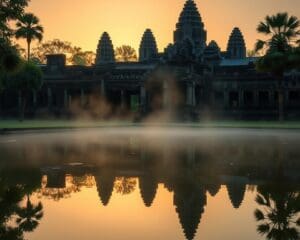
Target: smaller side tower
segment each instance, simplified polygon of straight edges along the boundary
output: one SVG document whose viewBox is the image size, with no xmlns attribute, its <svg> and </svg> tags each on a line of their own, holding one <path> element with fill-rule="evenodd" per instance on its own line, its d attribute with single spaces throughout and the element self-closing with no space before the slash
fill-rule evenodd
<svg viewBox="0 0 300 240">
<path fill-rule="evenodd" d="M 108 33 L 106 32 L 104 32 L 101 37 L 98 44 L 96 58 L 96 65 L 108 63 L 114 63 L 115 61 L 114 50 L 112 42 L 110 37 Z"/>
<path fill-rule="evenodd" d="M 227 49 L 226 58 L 229 59 L 241 59 L 246 58 L 246 47 L 245 43 L 244 38 L 239 28 L 235 27 L 232 32 L 229 38 Z"/>
<path fill-rule="evenodd" d="M 221 51 L 218 45 L 215 41 L 211 41 L 205 49 L 203 55 L 204 61 L 209 62 L 217 62 L 221 60 L 222 59 L 221 55 Z"/>
<path fill-rule="evenodd" d="M 142 62 L 150 61 L 156 58 L 158 54 L 158 51 L 156 41 L 154 36 L 151 30 L 150 29 L 146 29 L 144 33 L 140 44 L 139 51 L 139 61 Z"/>
</svg>

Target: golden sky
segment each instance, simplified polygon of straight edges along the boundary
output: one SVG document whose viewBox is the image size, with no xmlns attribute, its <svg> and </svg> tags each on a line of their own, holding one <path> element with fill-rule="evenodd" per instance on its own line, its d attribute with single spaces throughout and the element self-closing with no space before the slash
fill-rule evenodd
<svg viewBox="0 0 300 240">
<path fill-rule="evenodd" d="M 185 0 L 84 0 L 31 0 L 28 11 L 35 13 L 40 19 L 45 29 L 44 40 L 50 40 L 56 38 L 71 42 L 75 45 L 81 47 L 85 50 L 96 50 L 97 43 L 103 31 L 107 31 L 110 35 L 115 47 L 124 44 L 132 45 L 137 51 L 143 33 L 146 28 L 151 28 L 156 38 L 158 44 L 159 50 L 163 50 L 168 44 L 173 41 L 173 32 L 180 13 L 184 4 Z M 268 14 L 272 14 L 281 11 L 286 11 L 300 18 L 300 0 L 195 0 L 205 25 L 208 35 L 208 40 L 216 40 L 222 49 L 225 50 L 230 31 L 236 26 L 240 27 L 244 35 L 247 45 L 247 49 L 252 49 L 255 41 L 259 37 L 256 33 L 255 29 L 257 24 L 261 20 Z"/>
</svg>

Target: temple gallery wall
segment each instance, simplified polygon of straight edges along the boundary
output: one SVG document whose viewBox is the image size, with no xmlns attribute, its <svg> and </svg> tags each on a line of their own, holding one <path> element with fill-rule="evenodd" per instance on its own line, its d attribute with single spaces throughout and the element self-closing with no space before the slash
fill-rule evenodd
<svg viewBox="0 0 300 240">
<path fill-rule="evenodd" d="M 187 0 L 180 15 L 174 31 L 173 42 L 166 47 L 162 53 L 158 51 L 154 33 L 147 28 L 141 38 L 138 62 L 115 62 L 113 40 L 106 31 L 101 35 L 97 48 L 97 57 L 93 66 L 67 66 L 65 55 L 47 55 L 47 64 L 40 66 L 44 74 L 44 85 L 40 91 L 31 93 L 27 105 L 26 116 L 31 117 L 47 115 L 60 117 L 78 115 L 86 113 L 94 117 L 102 117 L 125 113 L 140 116 L 145 116 L 156 111 L 167 110 L 172 112 L 178 119 L 202 118 L 208 115 L 214 117 L 228 117 L 250 119 L 256 119 L 277 118 L 278 86 L 272 75 L 267 73 L 258 73 L 255 69 L 256 58 L 246 57 L 246 48 L 243 33 L 235 26 L 229 36 L 226 52 L 221 51 L 216 41 L 207 42 L 207 31 L 194 1 Z M 300 118 L 300 76 L 298 72 L 293 72 L 285 74 L 284 89 L 284 100 L 286 115 L 290 118 Z M 19 93 L 6 89 L 1 95 L 0 100 L 1 115 L 7 117 L 17 115 L 21 100 Z"/>
</svg>

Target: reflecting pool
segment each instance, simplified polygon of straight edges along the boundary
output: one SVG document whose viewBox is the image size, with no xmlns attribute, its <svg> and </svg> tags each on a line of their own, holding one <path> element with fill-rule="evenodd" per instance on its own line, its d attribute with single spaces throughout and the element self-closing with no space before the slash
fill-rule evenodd
<svg viewBox="0 0 300 240">
<path fill-rule="evenodd" d="M 53 132 L 31 132 L 0 135 L 0 240 L 7 240 L 56 240 L 141 239 L 150 240 L 154 239 L 245 240 L 298 240 L 300 229 L 300 132 L 279 130 L 261 130 L 149 128 L 106 128 Z"/>
</svg>

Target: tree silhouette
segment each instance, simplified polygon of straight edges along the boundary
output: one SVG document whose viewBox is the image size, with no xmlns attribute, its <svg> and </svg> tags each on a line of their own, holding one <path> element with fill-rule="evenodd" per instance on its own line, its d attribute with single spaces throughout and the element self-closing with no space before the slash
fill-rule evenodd
<svg viewBox="0 0 300 240">
<path fill-rule="evenodd" d="M 13 30 L 11 28 L 10 21 L 12 20 L 16 20 L 23 14 L 24 10 L 24 9 L 28 4 L 29 0 L 1 0 L 0 3 L 0 38 L 5 38 L 7 39 L 13 34 Z"/>
<path fill-rule="evenodd" d="M 299 240 L 299 233 L 300 219 L 299 215 L 300 209 L 300 195 L 298 191 L 292 191 L 286 190 L 286 186 L 269 186 L 267 187 L 259 187 L 258 192 L 256 199 L 256 202 L 260 208 L 256 209 L 254 213 L 255 218 L 258 223 L 257 230 L 260 235 L 265 235 L 268 240 Z"/>
<path fill-rule="evenodd" d="M 22 38 L 26 39 L 27 45 L 27 59 L 29 62 L 30 58 L 30 50 L 31 42 L 34 40 L 38 40 L 39 42 L 42 40 L 43 36 L 43 28 L 39 23 L 39 19 L 34 14 L 30 13 L 27 13 L 21 16 L 16 24 L 17 29 L 15 33 L 15 36 L 17 39 Z"/>
<path fill-rule="evenodd" d="M 11 43 L 3 38 L 0 38 L 0 80 L 3 80 L 4 76 L 9 72 L 11 72 L 15 71 L 18 67 L 20 63 L 20 59 L 18 55 L 17 50 L 14 46 L 11 45 Z"/>
<path fill-rule="evenodd" d="M 272 72 L 274 76 L 276 76 L 278 84 L 278 104 L 279 120 L 284 120 L 284 96 L 283 83 L 284 72 L 292 65 L 293 67 L 294 64 L 289 63 L 290 57 L 289 57 L 291 49 L 293 44 L 299 41 L 300 33 L 300 21 L 294 16 L 289 16 L 288 13 L 277 13 L 276 15 L 270 16 L 266 16 L 265 20 L 259 23 L 257 27 L 257 32 L 263 34 L 269 38 L 266 40 L 259 40 L 256 42 L 255 49 L 256 52 L 263 50 L 266 50 L 266 55 L 260 59 L 257 63 L 257 69 L 260 71 L 265 71 Z M 292 55 L 298 55 L 297 52 Z"/>
<path fill-rule="evenodd" d="M 70 56 L 72 56 L 72 45 L 70 42 L 64 41 L 58 39 L 54 39 L 46 42 L 43 42 L 40 44 L 34 49 L 33 50 L 33 57 L 34 57 L 40 60 L 40 62 L 45 63 L 46 63 L 46 55 L 55 54 L 65 54 L 68 58 L 69 62 L 70 60 Z"/>
<path fill-rule="evenodd" d="M 82 51 L 82 49 L 78 47 L 73 47 L 72 52 L 72 56 L 71 58 L 72 64 L 77 65 L 85 66 L 89 66 L 93 65 L 95 61 L 96 55 L 94 52 L 90 51 Z"/>
<path fill-rule="evenodd" d="M 83 51 L 81 47 L 73 46 L 70 42 L 59 40 L 61 39 L 53 39 L 53 40 L 41 43 L 37 47 L 33 49 L 33 58 L 38 60 L 38 61 L 42 63 L 46 63 L 46 55 L 57 54 L 65 54 L 67 59 L 67 64 L 79 65 L 86 66 L 90 66 L 94 64 L 96 55 L 94 52 L 90 51 Z"/>
<path fill-rule="evenodd" d="M 116 48 L 115 53 L 115 55 L 116 61 L 121 62 L 126 62 L 137 61 L 137 55 L 135 49 L 128 45 L 123 45 L 121 46 Z"/>
<path fill-rule="evenodd" d="M 41 202 L 40 201 L 37 205 L 33 205 L 31 202 L 29 195 L 27 197 L 27 202 L 25 207 L 22 207 L 18 208 L 16 212 L 18 216 L 16 221 L 20 228 L 21 229 L 25 232 L 31 232 L 36 229 L 37 225 L 38 227 L 39 222 L 43 216 L 43 207 Z"/>
<path fill-rule="evenodd" d="M 21 230 L 16 226 L 12 226 L 9 222 L 14 214 L 18 206 L 18 204 L 22 199 L 23 195 L 22 194 L 22 187 L 20 186 L 7 186 L 3 180 L 4 179 L 0 179 L 0 239 L 11 240 L 21 240 L 23 239 L 23 235 Z"/>
<path fill-rule="evenodd" d="M 17 219 L 25 215 L 29 218 L 30 217 L 33 224 L 31 227 L 32 231 L 34 230 L 36 224 L 33 223 L 33 220 L 39 220 L 42 216 L 40 211 L 38 210 L 42 208 L 39 203 L 38 206 L 33 206 L 31 203 L 24 207 L 28 209 L 26 214 L 24 214 L 25 210 L 23 210 L 20 206 L 21 201 L 23 200 L 25 195 L 27 195 L 27 200 L 29 200 L 29 196 L 39 187 L 40 179 L 40 172 L 35 169 L 8 169 L 6 168 L 0 171 L 0 239 L 7 240 L 24 240 L 23 234 L 25 230 L 30 231 L 29 224 L 27 226 L 23 220 L 18 223 Z M 32 210 L 28 211 L 31 207 L 32 205 Z M 31 212 L 31 215 L 28 213 Z M 22 214 L 18 214 L 22 212 Z"/>
<path fill-rule="evenodd" d="M 135 190 L 137 182 L 135 178 L 121 177 L 117 177 L 115 181 L 114 188 L 115 189 L 117 193 L 119 193 L 123 195 L 129 194 L 133 192 Z"/>
<path fill-rule="evenodd" d="M 8 80 L 8 85 L 13 88 L 17 90 L 20 94 L 21 98 L 20 115 L 20 121 L 23 121 L 26 103 L 27 98 L 28 94 L 34 90 L 39 90 L 42 85 L 42 73 L 41 69 L 34 64 L 29 62 L 25 62 L 22 66 L 19 71 L 14 74 L 12 74 L 10 78 Z"/>
</svg>

